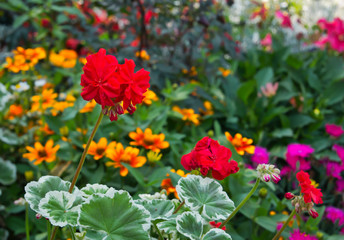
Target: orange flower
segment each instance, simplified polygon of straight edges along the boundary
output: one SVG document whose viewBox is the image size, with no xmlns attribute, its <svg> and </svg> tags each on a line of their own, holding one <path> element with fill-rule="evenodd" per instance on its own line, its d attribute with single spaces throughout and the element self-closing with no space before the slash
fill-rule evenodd
<svg viewBox="0 0 344 240">
<path fill-rule="evenodd" d="M 114 141 L 110 142 L 108 146 L 107 141 L 108 140 L 104 137 L 103 137 L 99 140 L 98 144 L 94 141 L 91 142 L 88 152 L 88 154 L 93 155 L 94 160 L 98 160 L 105 156 L 107 149 L 112 148 L 116 145 L 116 142 Z M 86 144 L 84 144 L 83 146 L 85 149 Z"/>
<path fill-rule="evenodd" d="M 143 103 L 147 105 L 151 105 L 153 101 L 158 101 L 159 99 L 156 94 L 152 91 L 148 89 L 143 95 L 145 98 L 143 99 Z"/>
<path fill-rule="evenodd" d="M 31 99 L 33 102 L 31 107 L 31 111 L 42 111 L 54 106 L 55 101 L 55 97 L 56 98 L 58 94 L 53 92 L 55 91 L 52 89 L 44 89 L 41 95 L 36 95 L 31 97 Z"/>
<path fill-rule="evenodd" d="M 200 108 L 199 111 L 200 111 L 202 115 L 206 116 L 209 115 L 213 115 L 214 113 L 211 102 L 207 101 L 206 100 L 203 104 L 205 109 L 207 110 L 204 110 Z"/>
<path fill-rule="evenodd" d="M 124 149 L 122 144 L 118 142 L 114 148 L 109 148 L 106 153 L 107 157 L 113 161 L 107 162 L 106 161 L 106 166 L 110 167 L 111 165 L 115 168 L 120 168 L 120 174 L 123 178 L 124 177 L 128 174 L 128 169 L 120 163 L 128 163 L 131 167 L 136 168 L 140 167 L 144 165 L 146 161 L 146 157 L 140 156 L 138 156 L 139 152 L 139 149 L 131 147 L 127 147 Z"/>
<path fill-rule="evenodd" d="M 137 51 L 135 54 L 136 57 L 139 57 L 144 60 L 148 60 L 146 61 L 150 60 L 150 57 L 146 50 L 141 50 L 141 52 Z"/>
<path fill-rule="evenodd" d="M 223 77 L 227 77 L 230 73 L 231 75 L 231 70 L 229 69 L 227 69 L 220 67 L 217 69 L 222 73 Z"/>
<path fill-rule="evenodd" d="M 6 115 L 5 118 L 6 119 L 12 120 L 13 119 L 16 117 L 21 117 L 24 113 L 23 109 L 21 105 L 12 104 L 11 106 L 10 104 L 9 110 Z"/>
<path fill-rule="evenodd" d="M 72 68 L 76 65 L 77 59 L 77 54 L 74 50 L 64 49 L 63 48 L 58 54 L 53 51 L 50 52 L 49 61 L 50 61 L 52 65 L 59 67 L 68 68 Z"/>
<path fill-rule="evenodd" d="M 97 103 L 96 102 L 93 98 L 91 101 L 87 102 L 87 104 L 78 112 L 83 113 L 92 112 Z"/>
<path fill-rule="evenodd" d="M 191 76 L 197 76 L 197 71 L 195 67 L 193 65 L 190 70 L 184 69 L 182 69 L 183 74 Z"/>
<path fill-rule="evenodd" d="M 130 142 L 130 145 L 142 146 L 146 149 L 149 149 L 155 152 L 160 152 L 161 149 L 164 149 L 169 147 L 169 143 L 166 141 L 164 141 L 165 137 L 166 136 L 162 133 L 158 134 L 152 134 L 152 130 L 149 128 L 145 129 L 144 133 L 140 128 L 136 128 L 136 132 L 131 132 L 129 133 L 129 137 L 135 141 Z"/>
<path fill-rule="evenodd" d="M 6 58 L 6 62 L 4 66 L 4 68 L 6 68 L 10 71 L 16 73 L 17 73 L 20 71 L 28 71 L 29 69 L 29 65 L 26 61 L 24 57 L 20 55 L 15 55 L 13 59 L 9 57 Z"/>
<path fill-rule="evenodd" d="M 56 153 L 60 147 L 57 143 L 57 145 L 53 147 L 54 143 L 54 141 L 50 139 L 46 143 L 44 147 L 40 142 L 35 142 L 34 147 L 35 148 L 28 146 L 25 148 L 30 152 L 28 153 L 23 154 L 23 157 L 26 158 L 31 161 L 36 161 L 32 164 L 37 165 L 44 161 L 48 162 L 52 162 L 55 161 L 56 157 Z"/>
<path fill-rule="evenodd" d="M 254 143 L 253 142 L 253 140 L 245 137 L 244 136 L 244 139 L 240 133 L 235 134 L 234 139 L 229 132 L 225 132 L 227 139 L 232 144 L 239 155 L 244 155 L 245 151 L 246 152 L 250 154 L 254 154 L 255 148 L 255 146 L 250 144 Z"/>
<path fill-rule="evenodd" d="M 200 115 L 195 113 L 193 109 L 181 109 L 177 106 L 175 106 L 171 109 L 183 115 L 182 120 L 186 121 L 191 122 L 196 125 L 196 126 L 200 124 L 199 119 Z"/>
<path fill-rule="evenodd" d="M 176 188 L 174 187 L 170 178 L 168 178 L 163 180 L 162 180 L 161 184 L 161 188 L 166 190 L 166 194 L 169 195 L 171 193 L 173 193 L 175 197 L 175 198 L 179 199 L 178 195 L 176 191 Z M 182 170 L 180 170 L 180 169 L 176 171 L 173 169 L 170 170 L 170 171 L 179 175 L 182 177 L 186 177 L 189 173 L 187 174 Z M 169 174 L 166 175 L 169 176 Z"/>
<path fill-rule="evenodd" d="M 14 55 L 13 59 L 9 57 L 6 58 L 6 62 L 7 62 L 4 67 L 9 69 L 11 71 L 16 73 L 20 71 L 28 71 L 28 70 L 36 65 L 40 59 L 42 59 L 46 57 L 46 53 L 44 49 L 40 47 L 38 48 L 33 49 L 29 48 L 30 49 L 25 49 L 21 47 L 17 47 L 17 49 L 13 51 Z"/>
</svg>

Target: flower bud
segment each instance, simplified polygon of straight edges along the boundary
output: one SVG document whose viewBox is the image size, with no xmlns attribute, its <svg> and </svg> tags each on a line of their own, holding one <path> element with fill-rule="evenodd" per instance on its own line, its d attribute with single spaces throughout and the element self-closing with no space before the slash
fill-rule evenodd
<svg viewBox="0 0 344 240">
<path fill-rule="evenodd" d="M 308 211 L 308 212 L 313 219 L 314 217 L 314 219 L 318 217 L 320 215 L 313 209 L 315 208 L 313 208 Z"/>
<path fill-rule="evenodd" d="M 288 200 L 290 200 L 294 198 L 295 196 L 295 195 L 289 192 L 288 192 L 286 193 L 285 193 L 284 197 Z"/>
<path fill-rule="evenodd" d="M 267 189 L 263 187 L 263 189 L 262 187 L 259 191 L 259 197 L 264 198 L 267 196 L 268 190 Z"/>
<path fill-rule="evenodd" d="M 269 174 L 265 174 L 263 175 L 263 179 L 265 182 L 269 182 L 270 180 L 270 175 Z"/>
<path fill-rule="evenodd" d="M 277 184 L 281 179 L 281 177 L 280 176 L 276 174 L 272 174 L 271 177 L 273 182 Z"/>
<path fill-rule="evenodd" d="M 18 199 L 14 201 L 14 205 L 23 206 L 26 204 L 26 200 L 25 199 L 21 197 L 21 198 Z"/>
<path fill-rule="evenodd" d="M 38 219 L 42 218 L 42 215 L 38 213 L 36 215 L 36 219 Z"/>
</svg>

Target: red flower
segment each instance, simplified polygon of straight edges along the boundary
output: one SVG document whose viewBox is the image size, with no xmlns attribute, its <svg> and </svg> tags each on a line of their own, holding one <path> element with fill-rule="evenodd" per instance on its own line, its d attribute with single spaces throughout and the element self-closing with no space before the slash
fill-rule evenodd
<svg viewBox="0 0 344 240">
<path fill-rule="evenodd" d="M 318 189 L 311 185 L 311 182 L 309 178 L 309 174 L 305 172 L 301 171 L 299 172 L 298 172 L 296 176 L 298 181 L 299 181 L 301 189 L 301 193 L 303 193 L 304 202 L 306 203 L 310 203 L 313 200 L 314 203 L 319 204 L 323 203 L 321 189 Z"/>
<path fill-rule="evenodd" d="M 219 226 L 223 223 L 221 222 L 216 223 L 215 221 L 214 221 L 209 222 L 209 224 L 214 228 L 219 228 Z M 220 229 L 225 230 L 226 230 L 226 227 L 224 226 Z"/>
<path fill-rule="evenodd" d="M 195 169 L 200 171 L 203 176 L 207 176 L 209 169 L 213 177 L 218 180 L 222 180 L 231 174 L 236 173 L 239 169 L 236 161 L 233 160 L 229 162 L 228 161 L 231 157 L 232 153 L 229 149 L 221 145 L 216 141 L 208 137 L 205 137 L 199 141 L 191 152 L 183 156 L 181 160 L 181 163 L 185 169 L 190 171 Z"/>
<path fill-rule="evenodd" d="M 106 106 L 114 106 L 113 98 L 115 98 L 119 95 L 119 91 L 120 86 L 115 74 L 118 66 L 118 62 L 115 56 L 110 55 L 106 55 L 106 49 L 100 49 L 97 53 L 90 55 L 86 57 L 87 62 L 83 69 L 84 73 L 81 77 L 81 86 L 83 86 L 81 95 L 83 99 L 89 101 L 93 99 L 104 108 Z"/>
<path fill-rule="evenodd" d="M 119 65 L 119 70 L 117 74 L 118 81 L 120 84 L 120 94 L 116 100 L 119 101 L 123 101 L 123 108 L 131 112 L 135 111 L 135 105 L 142 102 L 144 98 L 143 94 L 145 93 L 150 86 L 149 81 L 150 79 L 149 72 L 143 69 L 141 69 L 134 74 L 135 64 L 133 60 L 125 59 L 125 63 L 123 65 Z"/>
</svg>

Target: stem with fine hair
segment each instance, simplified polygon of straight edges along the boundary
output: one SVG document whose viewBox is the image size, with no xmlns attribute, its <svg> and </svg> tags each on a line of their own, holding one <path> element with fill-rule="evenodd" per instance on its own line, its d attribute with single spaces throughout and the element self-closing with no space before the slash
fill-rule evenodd
<svg viewBox="0 0 344 240">
<path fill-rule="evenodd" d="M 230 219 L 234 217 L 234 216 L 240 209 L 249 199 L 256 190 L 260 182 L 260 178 L 257 178 L 256 182 L 252 189 L 251 190 L 248 194 L 236 208 L 230 215 L 219 227 L 221 229 Z"/>
<path fill-rule="evenodd" d="M 69 191 L 71 194 L 73 190 L 79 175 L 81 171 L 83 165 L 85 161 L 88 150 L 96 132 L 100 124 L 104 114 L 103 113 L 102 111 L 101 111 L 97 121 L 93 130 L 88 140 L 82 155 L 77 168 L 70 187 L 69 190 Z M 50 240 L 54 240 L 57 232 L 58 227 L 54 226 L 53 231 Z"/>
<path fill-rule="evenodd" d="M 29 220 L 29 211 L 28 204 L 26 201 L 25 206 L 25 224 L 26 236 L 26 240 L 30 240 Z"/>
<path fill-rule="evenodd" d="M 274 237 L 272 240 L 277 240 L 288 225 L 288 224 L 292 219 L 295 214 L 296 214 L 296 210 L 294 209 L 291 213 L 289 217 L 285 223 L 284 223 L 282 227 Z"/>
</svg>

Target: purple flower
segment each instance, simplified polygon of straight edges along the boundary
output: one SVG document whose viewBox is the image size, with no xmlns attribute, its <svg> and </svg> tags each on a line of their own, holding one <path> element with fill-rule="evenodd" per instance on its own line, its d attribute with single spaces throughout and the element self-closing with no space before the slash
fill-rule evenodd
<svg viewBox="0 0 344 240">
<path fill-rule="evenodd" d="M 344 169 L 344 166 L 341 164 L 337 162 L 331 161 L 327 161 L 326 164 L 326 172 L 327 176 L 331 176 L 338 179 L 342 179 L 341 174 L 341 173 Z"/>
<path fill-rule="evenodd" d="M 286 158 L 287 163 L 289 164 L 293 171 L 300 170 L 309 170 L 311 167 L 310 162 L 308 162 L 305 158 L 307 157 L 314 152 L 314 149 L 308 145 L 294 143 L 296 144 L 292 144 L 288 145 L 287 149 Z"/>
<path fill-rule="evenodd" d="M 330 135 L 336 138 L 340 137 L 344 132 L 343 128 L 341 128 L 343 127 L 338 125 L 332 124 L 326 124 L 325 127 L 326 132 Z"/>
<path fill-rule="evenodd" d="M 307 234 L 303 233 L 300 232 L 299 229 L 295 229 L 290 235 L 289 240 L 318 240 L 315 236 L 311 236 Z"/>
<path fill-rule="evenodd" d="M 344 224 L 344 211 L 338 208 L 330 206 L 331 207 L 327 207 L 325 213 L 326 211 L 326 213 L 325 217 L 331 221 L 331 222 L 335 223 L 337 220 L 339 225 L 340 226 Z"/>
<path fill-rule="evenodd" d="M 337 180 L 336 183 L 336 191 L 341 192 L 343 192 L 344 190 L 344 179 L 339 179 L 341 180 Z"/>
<path fill-rule="evenodd" d="M 256 146 L 255 149 L 254 153 L 251 158 L 252 161 L 258 164 L 268 164 L 269 160 L 269 155 L 268 150 L 262 147 Z"/>
<path fill-rule="evenodd" d="M 339 145 L 335 144 L 333 147 L 333 148 L 337 153 L 337 154 L 341 160 L 343 164 L 344 162 L 344 147 L 343 147 Z"/>
</svg>

